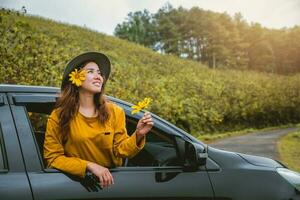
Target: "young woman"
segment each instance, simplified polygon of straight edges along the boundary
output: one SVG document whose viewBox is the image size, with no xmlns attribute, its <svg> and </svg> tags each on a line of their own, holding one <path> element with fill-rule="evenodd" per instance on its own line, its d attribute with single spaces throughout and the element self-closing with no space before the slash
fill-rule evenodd
<svg viewBox="0 0 300 200">
<path fill-rule="evenodd" d="M 61 95 L 57 102 L 56 107 L 49 117 L 46 132 L 44 146 L 44 156 L 48 167 L 52 167 L 77 176 L 84 177 L 87 171 L 89 171 L 98 177 L 102 187 L 107 187 L 113 184 L 113 178 L 108 168 L 122 165 L 122 158 L 131 157 L 138 153 L 143 147 L 145 143 L 145 135 L 149 132 L 153 125 L 152 117 L 149 113 L 145 113 L 142 119 L 140 119 L 137 125 L 136 130 L 130 137 L 127 134 L 125 123 L 125 114 L 122 108 L 113 103 L 108 101 L 104 96 L 104 91 L 105 85 L 110 73 L 110 61 L 104 54 L 96 52 L 89 52 L 80 55 L 72 59 L 67 65 L 64 72 L 61 88 Z"/>
</svg>

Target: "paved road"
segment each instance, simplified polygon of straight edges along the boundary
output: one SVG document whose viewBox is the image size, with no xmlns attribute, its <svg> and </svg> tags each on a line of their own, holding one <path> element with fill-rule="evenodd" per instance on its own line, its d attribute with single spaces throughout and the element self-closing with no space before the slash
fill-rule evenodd
<svg viewBox="0 0 300 200">
<path fill-rule="evenodd" d="M 265 131 L 250 134 L 239 136 L 224 139 L 210 144 L 210 146 L 220 149 L 237 152 L 255 155 L 267 157 L 279 160 L 278 152 L 277 147 L 277 142 L 280 138 L 288 133 L 298 130 L 297 128 L 284 128 L 284 129 Z"/>
</svg>

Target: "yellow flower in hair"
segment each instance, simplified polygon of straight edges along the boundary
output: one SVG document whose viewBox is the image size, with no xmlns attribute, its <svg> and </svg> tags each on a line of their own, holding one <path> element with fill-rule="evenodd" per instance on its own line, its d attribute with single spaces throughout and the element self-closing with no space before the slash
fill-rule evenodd
<svg viewBox="0 0 300 200">
<path fill-rule="evenodd" d="M 139 104 L 135 105 L 134 105 L 130 107 L 134 110 L 131 111 L 131 115 L 132 113 L 133 115 L 139 113 L 137 112 L 141 112 L 139 111 L 145 108 L 148 108 L 149 105 L 152 100 L 151 98 L 146 98 L 142 101 L 137 103 Z"/>
<path fill-rule="evenodd" d="M 78 87 L 82 85 L 82 83 L 85 79 L 86 70 L 82 70 L 84 69 L 78 71 L 76 68 L 74 71 L 69 74 L 69 78 L 70 76 L 69 80 Z"/>
</svg>

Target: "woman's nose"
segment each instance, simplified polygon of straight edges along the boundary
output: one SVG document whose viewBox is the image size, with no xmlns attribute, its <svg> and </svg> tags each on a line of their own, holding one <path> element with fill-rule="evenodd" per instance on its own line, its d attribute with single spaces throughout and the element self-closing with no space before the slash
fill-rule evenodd
<svg viewBox="0 0 300 200">
<path fill-rule="evenodd" d="M 98 80 L 102 79 L 102 78 L 101 74 L 97 73 L 96 74 L 94 77 L 96 79 L 100 79 Z"/>
</svg>

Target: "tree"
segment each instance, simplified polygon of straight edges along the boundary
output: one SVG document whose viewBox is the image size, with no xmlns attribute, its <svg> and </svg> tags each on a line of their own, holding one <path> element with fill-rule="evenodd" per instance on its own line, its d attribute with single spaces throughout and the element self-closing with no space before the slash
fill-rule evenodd
<svg viewBox="0 0 300 200">
<path fill-rule="evenodd" d="M 114 32 L 115 35 L 123 39 L 127 39 L 127 40 L 141 44 L 147 47 L 149 47 L 155 49 L 157 34 L 155 26 L 152 16 L 147 10 L 142 11 L 144 12 L 139 11 L 135 12 L 134 13 L 130 12 L 126 21 L 121 24 L 118 24 Z"/>
<path fill-rule="evenodd" d="M 158 36 L 158 41 L 160 45 L 160 50 L 164 53 L 170 53 L 179 56 L 181 55 L 181 46 L 183 41 L 182 36 L 182 32 L 180 29 L 184 21 L 184 11 L 181 7 L 177 10 L 169 6 L 166 6 L 162 8 L 154 15 L 157 26 Z"/>
<path fill-rule="evenodd" d="M 267 72 L 286 74 L 300 72 L 300 27 L 295 26 L 294 28 L 277 30 L 264 28 L 258 23 L 252 23 L 250 26 L 243 18 L 242 13 L 236 13 L 233 18 L 226 13 L 218 13 L 196 7 L 190 9 L 178 8 L 173 8 L 171 4 L 167 3 L 154 14 L 150 14 L 147 10 L 129 13 L 127 20 L 121 24 L 118 24 L 115 30 L 115 35 L 121 38 L 138 43 L 151 48 L 163 54 L 173 54 L 179 57 L 195 60 L 205 64 L 212 68 L 231 68 L 244 70 L 248 69 Z"/>
<path fill-rule="evenodd" d="M 260 26 L 260 24 L 256 23 L 252 24 L 251 28 L 250 28 L 247 36 L 248 36 L 249 45 L 248 49 L 249 65 L 249 69 L 261 71 L 274 72 L 275 66 L 275 60 L 273 48 L 269 41 L 267 36 L 268 32 L 268 31 Z"/>
</svg>

